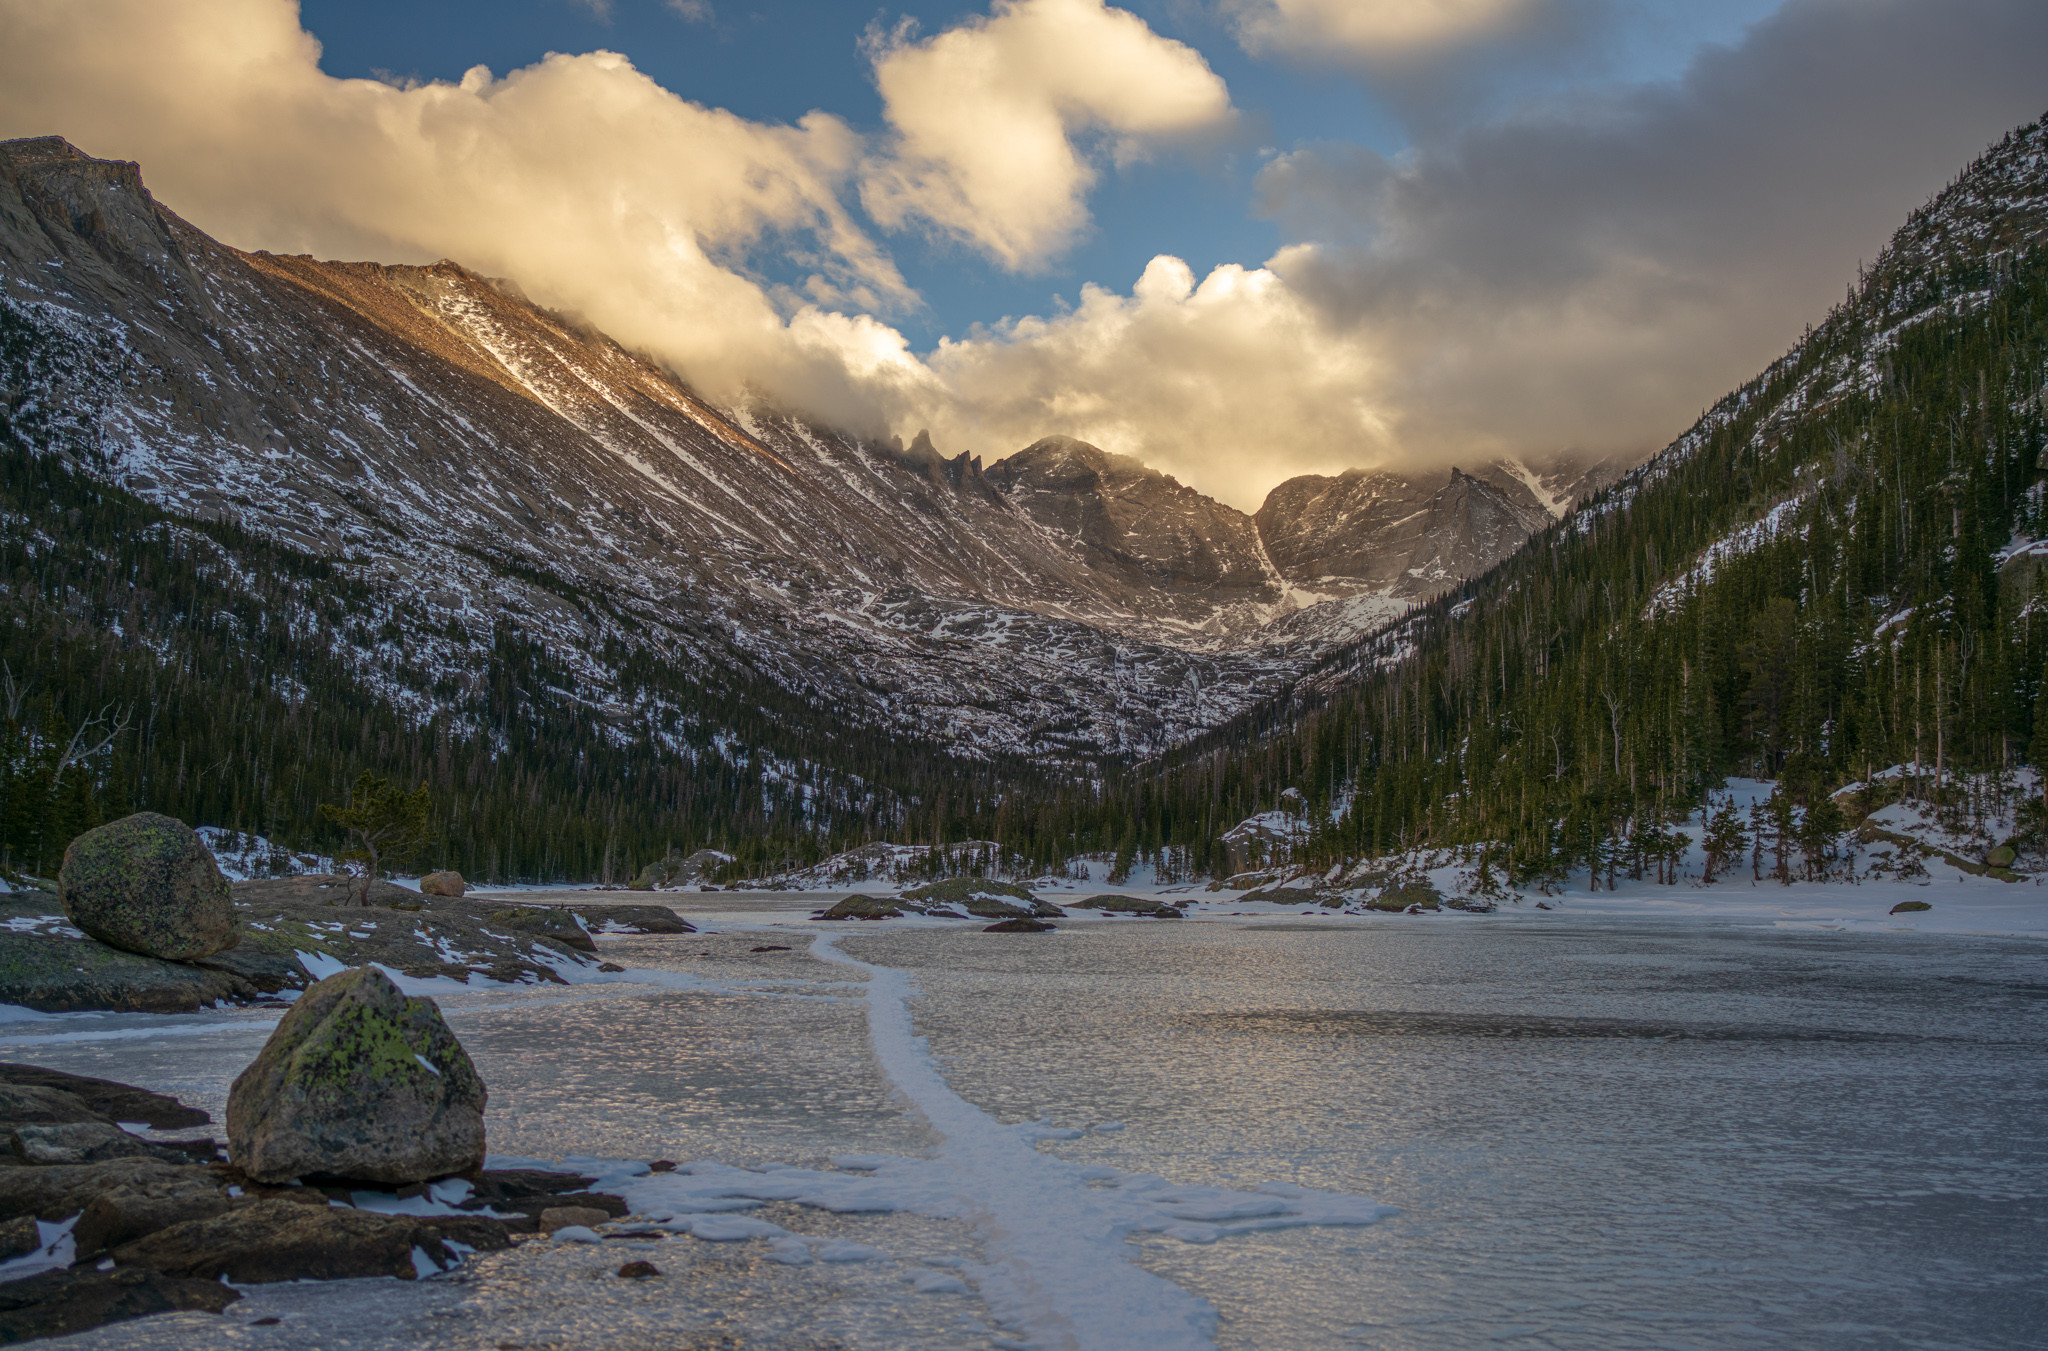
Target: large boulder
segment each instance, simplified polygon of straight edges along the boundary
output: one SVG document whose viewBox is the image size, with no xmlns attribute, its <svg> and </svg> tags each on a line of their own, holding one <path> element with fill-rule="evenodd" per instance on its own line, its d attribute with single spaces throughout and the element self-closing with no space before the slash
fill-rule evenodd
<svg viewBox="0 0 2048 1351">
<path fill-rule="evenodd" d="M 146 956 L 175 960 L 204 957 L 231 947 L 237 938 L 230 888 L 210 852 L 194 831 L 173 818 L 145 811 L 83 833 L 67 848 L 59 875 L 59 897 L 65 913 L 80 930 L 110 946 Z"/>
<path fill-rule="evenodd" d="M 468 885 L 459 873 L 451 870 L 429 872 L 420 879 L 419 891 L 422 895 L 459 898 L 465 895 Z"/>
<path fill-rule="evenodd" d="M 230 1156 L 253 1180 L 270 1183 L 311 1176 L 391 1183 L 419 1182 L 477 1168 L 485 1155 L 485 1090 L 468 1057 L 431 1000 L 407 997 L 376 968 L 355 968 L 313 984 L 286 1013 L 255 1060 L 233 1083 L 226 1112 Z"/>
</svg>

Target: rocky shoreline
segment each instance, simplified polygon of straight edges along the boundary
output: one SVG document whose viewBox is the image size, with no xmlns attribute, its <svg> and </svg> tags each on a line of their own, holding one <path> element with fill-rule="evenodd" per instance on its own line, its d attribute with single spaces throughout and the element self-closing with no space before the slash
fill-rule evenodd
<svg viewBox="0 0 2048 1351">
<path fill-rule="evenodd" d="M 107 1322 L 176 1310 L 222 1311 L 242 1295 L 231 1284 L 386 1276 L 412 1280 L 456 1266 L 470 1252 L 495 1250 L 574 1226 L 605 1224 L 628 1216 L 622 1198 L 588 1190 L 594 1179 L 570 1173 L 472 1168 L 451 1176 L 400 1184 L 319 1175 L 262 1182 L 211 1138 L 156 1141 L 131 1133 L 116 1119 L 166 1130 L 211 1124 L 206 1112 L 139 1088 L 25 1065 L 0 1063 L 0 1137 L 13 1147 L 0 1152 L 0 1344 L 75 1332 Z M 383 1213 L 409 1202 L 427 1214 Z M 62 1152 L 47 1147 L 54 1138 L 71 1146 Z"/>
<path fill-rule="evenodd" d="M 187 1013 L 214 1006 L 272 1001 L 340 968 L 376 964 L 411 977 L 526 984 L 563 981 L 565 972 L 602 969 L 592 934 L 693 933 L 694 927 L 659 905 L 532 906 L 483 898 L 423 895 L 381 880 L 372 885 L 368 907 L 347 906 L 347 890 L 360 879 L 316 875 L 232 884 L 232 912 L 237 922 L 235 946 L 199 958 L 173 959 L 122 950 L 89 936 L 75 925 L 54 892 L 24 889 L 0 896 L 0 1002 L 52 1013 L 89 1011 Z"/>
</svg>

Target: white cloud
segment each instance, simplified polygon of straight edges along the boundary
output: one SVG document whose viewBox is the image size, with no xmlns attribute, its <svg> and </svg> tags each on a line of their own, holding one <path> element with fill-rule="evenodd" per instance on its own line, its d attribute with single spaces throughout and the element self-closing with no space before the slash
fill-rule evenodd
<svg viewBox="0 0 2048 1351">
<path fill-rule="evenodd" d="M 1530 0 L 1228 0 L 1225 7 L 1247 51 L 1349 56 L 1369 59 L 1409 55 L 1488 35 L 1512 23 L 1531 7 Z"/>
<path fill-rule="evenodd" d="M 942 397 L 916 407 L 944 450 L 972 447 L 1002 454 L 1050 432 L 1072 435 L 1143 460 L 1251 511 L 1269 488 L 1289 476 L 1383 460 L 1396 446 L 1382 395 L 1392 367 L 1368 340 L 1335 324 L 1273 269 L 1221 265 L 1200 282 L 1178 257 L 1154 257 L 1127 297 L 1090 285 L 1069 314 L 1011 322 L 966 340 L 945 343 L 928 359 Z"/>
<path fill-rule="evenodd" d="M 894 136 L 893 144 L 863 168 L 862 201 L 873 218 L 891 230 L 922 221 L 942 234 L 965 240 L 1011 270 L 1040 265 L 1069 243 L 1089 220 L 1084 200 L 1098 173 L 1081 141 L 1101 137 L 1118 163 L 1139 159 L 1159 145 L 1215 132 L 1231 124 L 1233 114 L 1226 86 L 1194 49 L 1156 34 L 1139 17 L 1096 0 L 996 0 L 992 13 L 920 42 L 906 28 L 869 37 L 874 74 Z"/>
</svg>

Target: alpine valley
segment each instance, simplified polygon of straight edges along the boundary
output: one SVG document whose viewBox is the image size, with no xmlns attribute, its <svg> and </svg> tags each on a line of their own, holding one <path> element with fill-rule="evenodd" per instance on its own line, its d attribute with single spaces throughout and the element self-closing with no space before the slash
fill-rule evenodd
<svg viewBox="0 0 2048 1351">
<path fill-rule="evenodd" d="M 44 769 L 8 802 L 7 848 L 36 869 L 85 824 L 135 806 L 317 847 L 314 807 L 364 766 L 434 788 L 448 864 L 484 879 L 613 879 L 681 849 L 725 849 L 731 876 L 759 876 L 863 845 L 992 842 L 1006 871 L 1049 870 L 1090 852 L 1218 877 L 1247 863 L 1243 821 L 1283 807 L 1251 853 L 1323 868 L 1440 845 L 1475 848 L 1514 883 L 1665 867 L 1681 822 L 1732 775 L 1781 781 L 1825 876 L 1840 791 L 1876 792 L 1886 766 L 2010 790 L 2014 767 L 2048 756 L 2038 609 L 2048 294 L 2048 126 L 2010 134 L 1923 209 L 1796 348 L 1637 468 L 1559 459 L 1290 479 L 1249 516 L 1130 460 L 1055 434 L 998 459 L 857 437 L 764 407 L 714 407 L 661 365 L 452 262 L 407 268 L 239 252 L 207 237 L 150 198 L 137 165 L 90 159 L 55 137 L 0 144 L 0 316 L 8 439 L 0 488 L 9 720 Z M 61 755 L 106 710 L 135 711 L 98 762 Z"/>
<path fill-rule="evenodd" d="M 1249 516 L 1124 457 L 1054 434 L 992 463 L 917 439 L 879 444 L 761 407 L 714 408 L 661 365 L 452 262 L 402 268 L 246 253 L 217 243 L 151 199 L 138 165 L 89 159 L 58 137 L 0 143 L 0 322 L 5 332 L 8 669 L 50 673 L 50 689 L 19 689 L 14 712 L 57 737 L 106 706 L 148 710 L 99 774 L 111 799 L 289 839 L 360 762 L 446 790 L 451 858 L 481 878 L 594 876 L 680 845 L 768 840 L 805 857 L 832 841 L 983 834 L 1022 844 L 994 815 L 1022 792 L 1041 808 L 1281 696 L 1322 658 L 1496 564 L 1614 476 L 1615 467 L 1572 459 L 1293 479 Z M 83 780 L 63 791 L 60 765 L 9 830 L 14 857 L 35 869 L 96 810 Z"/>
</svg>

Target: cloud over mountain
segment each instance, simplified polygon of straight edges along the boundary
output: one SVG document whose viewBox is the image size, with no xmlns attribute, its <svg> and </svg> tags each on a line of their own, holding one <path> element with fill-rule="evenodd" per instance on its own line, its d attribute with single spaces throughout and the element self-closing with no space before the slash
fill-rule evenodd
<svg viewBox="0 0 2048 1351">
<path fill-rule="evenodd" d="M 930 428 L 946 451 L 1003 454 L 1050 432 L 1136 456 L 1248 509 L 1274 482 L 1367 464 L 1449 464 L 1510 454 L 1645 452 L 1667 440 L 1706 402 L 1794 339 L 1955 164 L 2047 103 L 2048 10 L 2032 0 L 1792 0 L 1728 48 L 1706 48 L 1681 78 L 1518 107 L 1479 123 L 1426 129 L 1404 155 L 1336 141 L 1277 152 L 1259 178 L 1262 205 L 1292 241 L 1261 265 L 1244 258 L 1198 276 L 1179 258 L 1160 256 L 1127 293 L 1086 285 L 1070 309 L 992 323 L 913 352 L 893 321 L 921 304 L 881 242 L 884 230 L 952 238 L 1007 271 L 1055 260 L 1088 226 L 1088 193 L 1106 167 L 1214 135 L 1234 124 L 1232 94 L 1200 54 L 1100 0 L 999 0 L 987 14 L 924 39 L 905 29 L 871 35 L 867 46 L 886 124 L 863 132 L 829 112 L 764 124 L 686 100 L 639 72 L 623 55 L 555 55 L 506 75 L 407 85 L 332 78 L 290 0 L 0 0 L 0 135 L 63 134 L 93 154 L 141 160 L 153 190 L 203 228 L 241 247 L 426 262 L 447 255 L 661 357 L 715 400 L 762 398 L 865 433 Z M 1376 52 L 1507 39 L 1553 0 L 1446 0 L 1371 7 Z M 1239 23 L 1350 24 L 1367 8 L 1292 0 L 1238 6 Z"/>
</svg>

